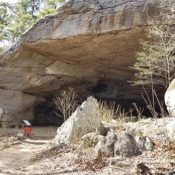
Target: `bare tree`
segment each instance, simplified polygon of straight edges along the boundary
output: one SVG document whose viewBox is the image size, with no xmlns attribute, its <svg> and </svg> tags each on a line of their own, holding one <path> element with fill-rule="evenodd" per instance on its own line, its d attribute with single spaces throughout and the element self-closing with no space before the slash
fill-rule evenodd
<svg viewBox="0 0 175 175">
<path fill-rule="evenodd" d="M 135 75 L 136 79 L 134 84 L 149 85 L 160 85 L 166 88 L 167 88 L 169 84 L 174 77 L 175 73 L 175 17 L 175 1 L 173 0 L 166 0 L 160 3 L 160 8 L 163 9 L 158 17 L 156 17 L 152 22 L 152 26 L 148 27 L 147 34 L 147 40 L 141 42 L 142 50 L 141 52 L 138 52 L 136 58 L 137 60 L 134 66 L 134 68 L 137 72 Z"/>
<path fill-rule="evenodd" d="M 73 88 L 69 88 L 66 90 L 60 91 L 60 93 L 55 97 L 53 101 L 56 106 L 57 110 L 56 114 L 60 117 L 64 117 L 63 118 L 65 122 L 75 110 L 77 107 L 78 106 L 77 95 L 74 89 Z"/>
<path fill-rule="evenodd" d="M 156 106 L 158 106 L 162 116 L 166 115 L 164 110 L 163 105 L 157 94 L 156 87 L 164 91 L 166 90 L 175 75 L 175 0 L 165 0 L 159 2 L 160 14 L 156 18 L 151 21 L 151 25 L 147 29 L 147 41 L 141 41 L 142 51 L 137 53 L 136 58 L 136 62 L 133 67 L 137 72 L 135 75 L 135 79 L 134 84 L 137 85 L 142 85 L 144 93 L 143 92 L 142 97 L 148 108 L 150 112 L 153 117 L 156 117 L 160 114 L 155 110 Z"/>
</svg>

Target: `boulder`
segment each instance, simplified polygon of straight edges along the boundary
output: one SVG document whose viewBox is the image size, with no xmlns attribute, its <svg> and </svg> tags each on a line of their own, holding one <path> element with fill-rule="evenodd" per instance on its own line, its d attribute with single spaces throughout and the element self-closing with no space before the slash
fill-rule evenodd
<svg viewBox="0 0 175 175">
<path fill-rule="evenodd" d="M 130 122 L 125 124 L 126 130 L 127 132 L 135 137 L 147 137 L 151 140 L 154 136 L 154 139 L 159 140 L 162 142 L 164 140 L 171 139 L 169 140 L 175 141 L 175 118 L 173 117 L 165 117 L 167 118 L 151 119 L 147 119 L 141 120 L 135 123 Z"/>
<path fill-rule="evenodd" d="M 95 146 L 99 141 L 99 140 L 103 139 L 103 136 L 98 134 L 97 132 L 93 132 L 89 133 L 83 136 L 80 141 L 80 145 L 84 148 L 87 149 L 85 148 L 95 147 Z"/>
<path fill-rule="evenodd" d="M 82 137 L 83 136 L 88 133 L 91 132 L 95 131 L 98 126 L 99 126 L 101 121 L 99 113 L 99 105 L 96 99 L 92 97 L 90 97 L 86 100 L 88 101 L 83 102 L 81 106 L 77 108 L 77 110 L 70 116 L 68 120 L 64 122 L 60 128 L 58 128 L 56 137 L 55 138 L 56 143 L 65 143 L 65 144 L 78 142 Z"/>
<path fill-rule="evenodd" d="M 152 151 L 154 147 L 154 143 L 151 141 L 149 137 L 138 136 L 135 138 L 139 148 L 141 152 L 144 151 Z"/>
<path fill-rule="evenodd" d="M 118 155 L 126 157 L 136 156 L 141 154 L 141 151 L 140 151 L 136 141 L 133 136 L 125 132 L 123 133 L 121 133 L 118 138 L 117 142 L 115 144 L 115 154 Z"/>
<path fill-rule="evenodd" d="M 165 100 L 165 103 L 167 107 L 167 109 L 170 115 L 171 116 L 175 117 L 175 99 L 174 101 L 175 97 L 175 79 L 173 79 L 171 83 L 170 83 L 168 88 L 165 94 L 165 98 L 164 96 Z"/>
<path fill-rule="evenodd" d="M 115 143 L 117 140 L 117 136 L 116 132 L 112 129 L 107 133 L 107 136 L 102 138 L 102 140 L 101 138 L 95 147 L 95 150 L 94 148 L 97 158 L 98 156 L 102 156 L 113 157 L 114 155 L 114 147 Z"/>
<path fill-rule="evenodd" d="M 149 168 L 142 162 L 141 163 L 137 163 L 136 165 L 135 172 L 136 170 L 136 174 L 141 175 L 152 175 L 152 174 Z"/>
</svg>

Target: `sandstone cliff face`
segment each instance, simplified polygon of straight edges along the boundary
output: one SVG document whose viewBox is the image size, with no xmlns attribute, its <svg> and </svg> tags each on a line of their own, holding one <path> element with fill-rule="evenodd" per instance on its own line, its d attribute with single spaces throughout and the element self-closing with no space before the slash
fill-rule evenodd
<svg viewBox="0 0 175 175">
<path fill-rule="evenodd" d="M 25 118 L 33 118 L 33 109 L 35 105 L 41 102 L 45 97 L 54 95 L 55 91 L 70 85 L 77 88 L 80 93 L 85 94 L 91 94 L 95 93 L 104 98 L 122 99 L 137 98 L 136 90 L 132 88 L 128 85 L 127 80 L 131 80 L 133 76 L 133 71 L 129 68 L 135 61 L 134 57 L 135 52 L 139 50 L 139 40 L 145 37 L 144 27 L 148 25 L 148 21 L 155 15 L 156 11 L 155 1 L 141 0 L 69 0 L 59 8 L 57 14 L 48 16 L 38 21 L 33 27 L 23 34 L 19 40 L 14 46 L 1 56 L 0 63 L 0 94 L 2 94 L 0 100 L 1 107 L 5 108 L 6 113 L 12 117 L 16 118 L 21 115 Z M 12 99 L 17 102 L 12 103 Z"/>
</svg>

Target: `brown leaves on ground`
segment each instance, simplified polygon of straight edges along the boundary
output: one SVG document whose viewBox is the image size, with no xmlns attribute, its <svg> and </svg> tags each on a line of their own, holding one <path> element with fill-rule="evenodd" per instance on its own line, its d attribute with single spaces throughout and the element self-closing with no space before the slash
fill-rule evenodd
<svg viewBox="0 0 175 175">
<path fill-rule="evenodd" d="M 63 157 L 65 155 L 70 153 L 75 155 L 72 159 L 70 156 L 71 161 L 71 165 L 73 164 L 76 168 L 77 170 L 82 171 L 96 171 L 101 169 L 107 165 L 107 158 L 100 156 L 95 158 L 95 157 L 90 156 L 89 152 L 84 151 L 80 149 L 77 145 L 69 146 L 68 146 L 64 144 L 59 144 L 61 145 L 54 146 L 49 149 L 43 151 L 36 155 L 36 156 L 31 160 L 35 162 L 37 161 L 41 161 L 47 158 L 59 157 Z M 90 152 L 92 153 L 91 150 Z"/>
<path fill-rule="evenodd" d="M 145 160 L 148 159 L 149 161 L 150 162 L 146 162 L 149 166 L 152 169 L 156 172 L 163 173 L 169 171 L 171 171 L 175 169 L 175 146 L 174 142 L 168 141 L 165 142 L 157 143 L 155 146 L 154 150 L 149 152 L 144 152 L 142 155 L 142 157 L 146 157 Z"/>
<path fill-rule="evenodd" d="M 96 158 L 91 159 L 86 156 L 82 156 L 80 155 L 76 161 L 75 159 L 75 163 L 79 165 L 80 169 L 80 170 L 87 171 L 87 170 L 90 171 L 96 171 L 101 169 L 107 165 L 107 159 L 105 157 L 99 156 Z"/>
<path fill-rule="evenodd" d="M 72 152 L 72 153 L 76 151 L 77 149 L 76 147 L 72 146 L 68 146 L 64 144 L 62 144 L 54 146 L 49 149 L 43 151 L 38 154 L 31 160 L 36 161 L 46 158 L 48 158 L 54 156 L 59 156 L 60 154 L 69 153 L 67 152 Z"/>
<path fill-rule="evenodd" d="M 34 160 L 39 161 L 42 165 L 42 162 L 50 160 L 50 161 L 55 163 L 54 167 L 56 168 L 55 171 L 60 168 L 66 170 L 67 166 L 77 171 L 84 172 L 82 171 L 89 172 L 97 172 L 108 167 L 109 159 L 105 157 L 101 156 L 97 157 L 94 157 L 93 149 L 83 150 L 77 145 L 67 146 L 69 145 L 62 144 L 60 145 L 54 146 L 49 149 L 43 151 L 36 155 Z M 170 171 L 174 171 L 175 167 L 175 147 L 173 142 L 160 142 L 155 142 L 155 146 L 153 151 L 144 151 L 141 155 L 132 157 L 130 158 L 125 158 L 117 159 L 117 165 L 119 165 L 121 161 L 123 161 L 127 164 L 129 165 L 128 168 L 120 166 L 119 167 L 121 171 L 130 171 L 130 168 L 134 166 L 137 161 L 141 162 L 149 168 L 151 173 L 153 172 L 153 174 L 158 173 L 165 173 Z M 139 173 L 141 172 L 141 174 L 146 170 L 142 168 L 141 169 Z M 60 166 L 60 161 L 62 161 L 62 163 Z"/>
</svg>

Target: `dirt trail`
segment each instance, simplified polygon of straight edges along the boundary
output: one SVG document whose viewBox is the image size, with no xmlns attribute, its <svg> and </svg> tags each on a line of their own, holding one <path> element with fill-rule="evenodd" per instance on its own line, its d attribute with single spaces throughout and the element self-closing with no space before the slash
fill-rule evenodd
<svg viewBox="0 0 175 175">
<path fill-rule="evenodd" d="M 27 171 L 27 167 L 31 165 L 33 163 L 31 159 L 39 152 L 49 144 L 51 136 L 48 137 L 47 138 L 45 133 L 47 132 L 48 128 L 43 129 L 43 128 L 39 130 L 37 129 L 34 130 L 41 131 L 35 134 L 38 136 L 33 136 L 31 137 L 33 138 L 23 140 L 18 143 L 18 144 L 10 146 L 9 148 L 6 148 L 2 150 L 0 150 L 0 175 L 25 175 L 29 174 L 31 175 L 31 170 L 30 173 Z"/>
<path fill-rule="evenodd" d="M 41 145 L 34 143 L 30 143 L 22 142 L 19 144 L 15 145 L 10 148 L 4 149 L 4 150 L 0 152 L 0 174 L 5 175 L 9 175 L 26 174 L 25 170 L 32 162 L 31 163 L 31 158 L 40 150 L 43 148 L 44 144 L 42 145 Z"/>
</svg>

